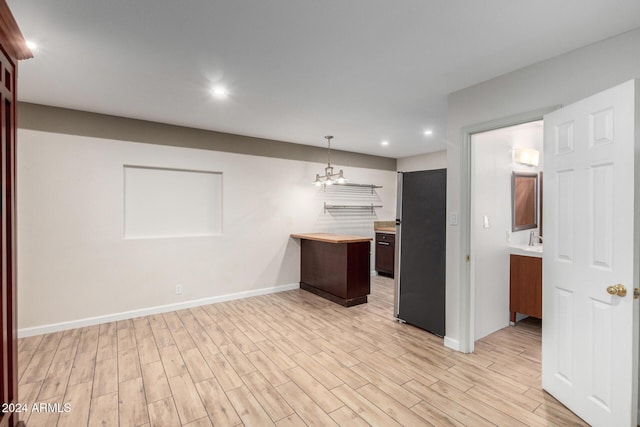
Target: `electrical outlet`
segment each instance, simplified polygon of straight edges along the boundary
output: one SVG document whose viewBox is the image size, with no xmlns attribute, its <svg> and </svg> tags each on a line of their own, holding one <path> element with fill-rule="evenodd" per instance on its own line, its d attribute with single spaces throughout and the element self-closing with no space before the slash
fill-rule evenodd
<svg viewBox="0 0 640 427">
<path fill-rule="evenodd" d="M 182 285 L 178 284 L 179 285 L 176 285 L 175 291 L 176 295 L 181 295 L 182 293 Z"/>
</svg>

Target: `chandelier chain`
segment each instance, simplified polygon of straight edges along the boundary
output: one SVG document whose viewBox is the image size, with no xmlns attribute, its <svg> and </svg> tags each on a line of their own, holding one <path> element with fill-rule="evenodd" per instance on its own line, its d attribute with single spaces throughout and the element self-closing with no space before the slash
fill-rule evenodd
<svg viewBox="0 0 640 427">
<path fill-rule="evenodd" d="M 328 143 L 328 166 L 331 167 L 331 139 L 334 137 L 329 135 L 324 138 L 327 139 Z"/>
</svg>

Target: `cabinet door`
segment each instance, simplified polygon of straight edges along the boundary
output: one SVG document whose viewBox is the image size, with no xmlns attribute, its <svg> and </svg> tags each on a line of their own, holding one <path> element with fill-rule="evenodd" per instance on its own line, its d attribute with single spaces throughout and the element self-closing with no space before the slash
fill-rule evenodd
<svg viewBox="0 0 640 427">
<path fill-rule="evenodd" d="M 537 318 L 542 318 L 542 259 L 534 257 L 511 255 L 510 260 L 510 304 L 511 320 L 515 322 L 515 312 L 531 316 Z"/>
<path fill-rule="evenodd" d="M 381 233 L 376 233 L 376 244 L 375 255 L 376 271 L 392 275 L 394 274 L 395 241 L 395 237 L 393 234 Z"/>
</svg>

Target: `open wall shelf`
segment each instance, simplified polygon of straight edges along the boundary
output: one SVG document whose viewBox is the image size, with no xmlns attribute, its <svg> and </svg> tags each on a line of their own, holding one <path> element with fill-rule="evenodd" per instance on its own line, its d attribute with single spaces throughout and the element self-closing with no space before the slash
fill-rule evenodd
<svg viewBox="0 0 640 427">
<path fill-rule="evenodd" d="M 368 205 L 341 205 L 327 204 L 325 201 L 324 206 L 324 213 L 327 213 L 327 211 L 336 210 L 369 210 L 373 214 L 375 208 L 382 208 L 382 205 L 376 205 L 372 204 Z"/>
<path fill-rule="evenodd" d="M 371 193 L 373 194 L 375 189 L 384 187 L 372 184 L 366 184 L 348 183 L 338 184 L 340 183 L 336 183 L 331 185 L 331 186 L 340 187 L 348 187 L 363 188 L 367 188 L 371 189 Z M 327 186 L 328 185 L 324 184 L 323 183 L 323 188 L 326 192 Z"/>
</svg>

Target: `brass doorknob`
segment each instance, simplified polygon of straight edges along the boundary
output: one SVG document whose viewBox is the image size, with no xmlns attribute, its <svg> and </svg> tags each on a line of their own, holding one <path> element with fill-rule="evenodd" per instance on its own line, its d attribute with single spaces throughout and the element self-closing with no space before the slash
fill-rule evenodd
<svg viewBox="0 0 640 427">
<path fill-rule="evenodd" d="M 626 288 L 621 284 L 616 284 L 618 285 L 614 285 L 607 287 L 607 292 L 612 295 L 617 295 L 621 297 L 622 297 L 626 296 L 627 292 Z"/>
</svg>

